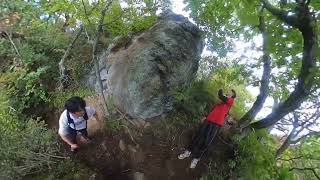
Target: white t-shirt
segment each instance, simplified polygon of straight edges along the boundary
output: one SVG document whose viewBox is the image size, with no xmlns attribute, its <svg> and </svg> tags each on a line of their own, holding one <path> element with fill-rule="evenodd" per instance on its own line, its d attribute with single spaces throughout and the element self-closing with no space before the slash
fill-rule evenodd
<svg viewBox="0 0 320 180">
<path fill-rule="evenodd" d="M 59 122 L 59 128 L 58 132 L 60 135 L 64 135 L 68 134 L 68 127 L 69 129 L 67 114 L 67 110 L 64 110 L 60 117 Z M 74 123 L 74 124 L 70 124 L 70 127 L 77 130 L 85 129 L 86 127 L 86 120 L 82 117 L 77 118 L 70 113 L 70 117 L 73 119 Z M 95 109 L 94 109 L 90 107 L 85 107 L 88 118 L 92 117 L 95 113 Z M 75 128 L 74 126 L 75 125 Z"/>
</svg>

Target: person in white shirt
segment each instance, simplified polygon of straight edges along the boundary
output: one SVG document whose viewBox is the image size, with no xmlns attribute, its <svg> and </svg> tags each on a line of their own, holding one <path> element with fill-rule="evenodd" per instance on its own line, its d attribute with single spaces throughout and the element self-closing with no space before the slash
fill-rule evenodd
<svg viewBox="0 0 320 180">
<path fill-rule="evenodd" d="M 86 102 L 81 98 L 77 96 L 75 96 L 68 99 L 65 103 L 65 109 L 61 115 L 59 121 L 59 128 L 58 132 L 63 141 L 67 143 L 70 147 L 72 152 L 76 152 L 79 148 L 79 146 L 77 143 L 77 135 L 79 134 L 81 139 L 85 141 L 85 143 L 89 143 L 90 142 L 90 138 L 88 137 L 87 126 L 87 120 L 93 116 L 98 120 L 98 117 L 94 108 L 88 107 L 86 106 Z"/>
</svg>

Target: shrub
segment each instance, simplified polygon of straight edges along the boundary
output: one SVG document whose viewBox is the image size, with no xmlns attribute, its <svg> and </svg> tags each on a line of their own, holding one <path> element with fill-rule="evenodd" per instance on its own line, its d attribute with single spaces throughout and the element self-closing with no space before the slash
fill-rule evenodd
<svg viewBox="0 0 320 180">
<path fill-rule="evenodd" d="M 230 111 L 231 116 L 235 119 L 239 119 L 246 111 L 245 103 L 251 100 L 251 97 L 241 82 L 234 76 L 235 72 L 231 68 L 227 69 L 221 69 L 217 71 L 211 76 L 207 78 L 200 80 L 195 81 L 191 86 L 191 87 L 185 90 L 175 91 L 171 92 L 176 99 L 176 103 L 184 109 L 192 118 L 197 119 L 207 115 L 210 111 L 214 104 L 218 103 L 220 101 L 217 95 L 219 89 L 223 89 L 225 94 L 229 92 L 232 88 L 237 92 L 237 97 L 235 103 L 232 107 Z"/>
<path fill-rule="evenodd" d="M 29 174 L 36 173 L 47 170 L 49 167 L 58 162 L 58 161 L 54 156 L 59 153 L 59 148 L 56 137 L 52 131 L 48 130 L 42 122 L 31 119 L 21 121 L 18 113 L 13 108 L 9 106 L 9 102 L 2 90 L 0 98 L 0 163 L 1 168 L 0 175 L 0 179 L 15 179 Z"/>
<path fill-rule="evenodd" d="M 76 89 L 66 89 L 65 91 L 61 91 L 53 93 L 52 92 L 50 96 L 51 104 L 54 108 L 63 108 L 64 106 L 65 101 L 73 96 L 77 96 L 84 97 L 92 94 L 92 90 L 85 88 L 78 88 Z"/>
<path fill-rule="evenodd" d="M 253 133 L 246 138 L 238 142 L 238 146 L 235 151 L 235 169 L 238 179 L 251 180 L 263 180 L 286 179 L 293 179 L 293 174 L 289 170 L 289 169 L 281 165 L 277 165 L 276 160 L 275 154 L 276 146 L 274 139 L 265 131 L 267 130 L 262 130 L 257 132 Z"/>
</svg>

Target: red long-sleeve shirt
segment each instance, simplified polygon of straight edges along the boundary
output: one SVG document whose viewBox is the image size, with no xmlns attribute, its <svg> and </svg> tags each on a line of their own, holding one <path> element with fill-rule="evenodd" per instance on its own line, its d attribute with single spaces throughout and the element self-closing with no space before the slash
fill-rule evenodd
<svg viewBox="0 0 320 180">
<path fill-rule="evenodd" d="M 234 98 L 230 97 L 225 97 L 227 98 L 226 101 L 223 101 L 213 107 L 211 111 L 208 115 L 206 119 L 207 121 L 212 122 L 221 126 L 224 124 L 225 117 L 226 115 L 229 111 L 234 102 Z"/>
</svg>

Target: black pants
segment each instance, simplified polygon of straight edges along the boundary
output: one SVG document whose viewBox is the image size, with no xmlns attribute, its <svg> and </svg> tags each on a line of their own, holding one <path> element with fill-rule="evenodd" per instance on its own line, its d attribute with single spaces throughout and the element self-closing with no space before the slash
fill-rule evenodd
<svg viewBox="0 0 320 180">
<path fill-rule="evenodd" d="M 187 148 L 195 158 L 199 158 L 207 152 L 208 148 L 217 134 L 221 126 L 217 125 L 217 124 L 205 121 L 205 122 L 201 124 L 199 129 L 197 133 L 193 139 L 189 147 Z"/>
<path fill-rule="evenodd" d="M 76 138 L 77 136 L 77 132 L 80 132 L 84 137 L 88 137 L 87 129 L 77 130 L 73 129 L 69 127 L 68 130 L 68 136 L 70 139 L 72 143 L 77 144 Z"/>
</svg>

